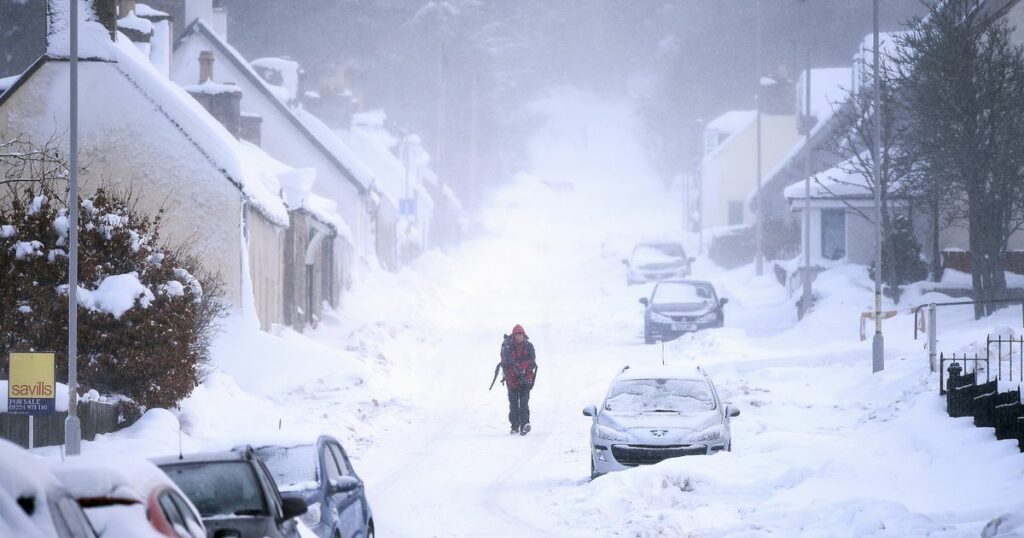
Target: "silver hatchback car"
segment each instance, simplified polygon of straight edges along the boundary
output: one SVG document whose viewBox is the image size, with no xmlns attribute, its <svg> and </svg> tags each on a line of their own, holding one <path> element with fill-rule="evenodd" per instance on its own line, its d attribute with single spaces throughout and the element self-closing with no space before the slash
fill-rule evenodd
<svg viewBox="0 0 1024 538">
<path fill-rule="evenodd" d="M 714 385 L 703 369 L 678 367 L 631 368 L 627 366 L 615 377 L 600 408 L 590 405 L 583 409 L 583 414 L 593 418 L 591 430 L 591 477 L 595 478 L 606 473 L 659 462 L 669 458 L 692 455 L 705 455 L 732 449 L 730 418 L 740 415 L 739 408 L 721 403 Z"/>
</svg>

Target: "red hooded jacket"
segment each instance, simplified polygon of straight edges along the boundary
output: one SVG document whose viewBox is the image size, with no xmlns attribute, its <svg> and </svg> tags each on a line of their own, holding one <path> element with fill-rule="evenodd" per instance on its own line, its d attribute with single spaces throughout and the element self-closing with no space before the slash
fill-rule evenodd
<svg viewBox="0 0 1024 538">
<path fill-rule="evenodd" d="M 537 369 L 535 349 L 521 325 L 516 325 L 511 335 L 505 337 L 501 350 L 501 363 L 507 388 L 511 390 L 517 390 L 521 388 L 532 388 L 535 382 Z M 516 334 L 523 334 L 524 340 L 520 345 L 515 342 Z"/>
</svg>

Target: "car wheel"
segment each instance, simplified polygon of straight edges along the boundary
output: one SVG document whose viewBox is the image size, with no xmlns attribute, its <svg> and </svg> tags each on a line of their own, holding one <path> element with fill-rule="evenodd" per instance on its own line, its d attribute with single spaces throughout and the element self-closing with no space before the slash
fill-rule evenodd
<svg viewBox="0 0 1024 538">
<path fill-rule="evenodd" d="M 595 464 L 594 463 L 593 458 L 591 458 L 590 467 L 591 470 L 590 474 L 591 480 L 593 480 L 602 475 L 596 472 Z"/>
<path fill-rule="evenodd" d="M 728 445 L 727 444 L 726 450 L 727 452 L 731 452 L 732 450 L 732 444 L 731 439 Z"/>
</svg>

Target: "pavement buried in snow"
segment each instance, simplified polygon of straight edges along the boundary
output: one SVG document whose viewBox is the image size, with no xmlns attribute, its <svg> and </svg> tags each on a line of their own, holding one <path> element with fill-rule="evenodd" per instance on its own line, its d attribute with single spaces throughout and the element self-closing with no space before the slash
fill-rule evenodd
<svg viewBox="0 0 1024 538">
<path fill-rule="evenodd" d="M 342 311 L 309 335 L 257 336 L 250 328 L 233 326 L 217 346 L 218 371 L 179 411 L 186 451 L 249 441 L 332 433 L 344 441 L 365 481 L 380 536 L 976 536 L 992 517 L 1023 510 L 1024 458 L 1013 441 L 996 441 L 990 430 L 974 428 L 969 419 L 948 419 L 920 342 L 912 341 L 912 321 L 906 311 L 887 323 L 887 371 L 870 374 L 870 342 L 859 341 L 856 323 L 872 296 L 865 269 L 844 266 L 822 274 L 815 287 L 821 297 L 814 313 L 797 324 L 792 300 L 773 277 L 754 277 L 749 267 L 726 272 L 698 259 L 695 276 L 711 280 L 726 298 L 726 328 L 686 336 L 663 347 L 642 345 L 642 310 L 636 299 L 650 292 L 645 286 L 627 287 L 621 261 L 636 240 L 666 236 L 678 227 L 678 206 L 647 165 L 630 108 L 566 90 L 538 102 L 533 108 L 550 119 L 531 147 L 531 170 L 495 195 L 474 238 L 447 255 L 430 254 L 399 274 L 365 273 Z M 612 376 L 625 365 L 665 362 L 706 366 L 724 399 L 738 405 L 743 413 L 733 421 L 733 453 L 684 458 L 589 480 L 588 419 L 580 413 L 585 405 L 599 402 Z M 531 399 L 533 432 L 526 436 L 509 436 L 504 387 L 487 390 L 502 338 L 516 322 L 524 325 L 538 351 L 539 374 Z M 88 452 L 132 450 L 146 456 L 178 450 L 174 417 L 163 417 L 85 445 Z M 942 344 L 948 352 L 965 349 L 995 327 L 1020 323 L 1010 312 L 974 323 L 966 310 L 944 312 Z M 910 290 L 906 305 L 936 297 Z"/>
</svg>

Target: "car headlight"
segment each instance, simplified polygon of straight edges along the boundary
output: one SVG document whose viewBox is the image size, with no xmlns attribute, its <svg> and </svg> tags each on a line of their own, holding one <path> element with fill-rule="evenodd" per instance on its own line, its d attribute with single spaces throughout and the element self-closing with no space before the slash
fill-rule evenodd
<svg viewBox="0 0 1024 538">
<path fill-rule="evenodd" d="M 717 312 L 712 311 L 700 317 L 695 321 L 700 322 L 708 322 L 717 321 L 719 318 Z"/>
<path fill-rule="evenodd" d="M 652 311 L 650 314 L 650 319 L 655 322 L 662 323 L 671 323 L 674 321 L 668 316 L 664 315 L 657 312 Z"/>
<path fill-rule="evenodd" d="M 708 442 L 717 440 L 722 437 L 722 433 L 720 428 L 716 427 L 716 428 L 703 431 L 691 437 L 691 441 L 696 442 Z"/>
<path fill-rule="evenodd" d="M 600 438 L 611 441 L 628 442 L 629 438 L 622 432 L 600 425 L 595 425 L 595 435 Z"/>
</svg>

